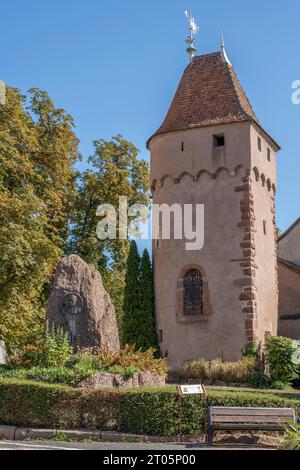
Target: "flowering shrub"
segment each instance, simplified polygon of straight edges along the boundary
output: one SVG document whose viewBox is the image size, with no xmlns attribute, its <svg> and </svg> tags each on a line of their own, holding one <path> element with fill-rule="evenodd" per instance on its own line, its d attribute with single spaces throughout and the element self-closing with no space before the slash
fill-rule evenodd
<svg viewBox="0 0 300 470">
<path fill-rule="evenodd" d="M 25 345 L 16 350 L 13 355 L 10 359 L 11 366 L 16 367 L 22 367 L 20 368 L 36 366 L 43 364 L 44 360 L 45 352 L 45 345 Z"/>
<path fill-rule="evenodd" d="M 67 335 L 62 329 L 47 328 L 44 340 L 42 344 L 35 345 L 31 344 L 23 346 L 14 351 L 14 353 L 10 359 L 10 365 L 13 367 L 30 368 L 34 366 L 42 366 L 55 367 L 62 366 L 70 359 L 72 352 L 72 348 L 69 343 Z"/>
<path fill-rule="evenodd" d="M 105 369 L 109 369 L 113 366 L 120 366 L 123 368 L 133 367 L 140 371 L 150 371 L 160 375 L 166 375 L 168 371 L 167 362 L 165 358 L 155 358 L 156 350 L 152 348 L 145 352 L 135 350 L 135 346 L 128 345 L 117 353 L 113 353 L 109 351 L 105 350 L 94 351 L 100 362 Z"/>
<path fill-rule="evenodd" d="M 133 346 L 127 346 L 117 353 L 113 353 L 107 350 L 85 349 L 73 354 L 66 335 L 62 330 L 52 330 L 46 332 L 43 344 L 37 345 L 27 345 L 18 349 L 10 360 L 10 365 L 9 370 L 5 369 L 0 370 L 0 377 L 24 379 L 34 379 L 40 381 L 52 383 L 62 383 L 74 385 L 86 378 L 91 377 L 97 372 L 108 372 L 114 374 L 121 374 L 124 378 L 128 378 L 140 371 L 147 371 L 162 375 L 167 375 L 167 364 L 165 359 L 155 357 L 155 350 L 151 349 L 145 352 L 136 351 Z"/>
</svg>

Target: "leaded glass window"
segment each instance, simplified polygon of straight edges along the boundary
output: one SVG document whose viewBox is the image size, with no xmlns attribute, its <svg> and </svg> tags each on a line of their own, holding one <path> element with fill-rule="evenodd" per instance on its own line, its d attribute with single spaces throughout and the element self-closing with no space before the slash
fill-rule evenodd
<svg viewBox="0 0 300 470">
<path fill-rule="evenodd" d="M 187 272 L 184 277 L 184 315 L 195 315 L 203 313 L 203 283 L 201 273 L 197 270 L 194 269 Z"/>
</svg>

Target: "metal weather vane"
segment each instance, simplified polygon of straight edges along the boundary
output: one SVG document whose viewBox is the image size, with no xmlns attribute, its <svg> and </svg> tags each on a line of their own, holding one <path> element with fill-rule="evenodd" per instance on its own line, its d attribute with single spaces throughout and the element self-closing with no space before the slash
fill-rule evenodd
<svg viewBox="0 0 300 470">
<path fill-rule="evenodd" d="M 188 37 L 186 40 L 186 44 L 187 42 L 188 46 L 186 50 L 189 55 L 190 61 L 191 63 L 193 59 L 197 51 L 197 50 L 195 46 L 195 40 L 194 36 L 197 34 L 199 29 L 195 21 L 190 12 L 186 10 L 185 12 L 185 16 L 187 17 L 189 24 L 189 30 L 190 32 Z"/>
</svg>

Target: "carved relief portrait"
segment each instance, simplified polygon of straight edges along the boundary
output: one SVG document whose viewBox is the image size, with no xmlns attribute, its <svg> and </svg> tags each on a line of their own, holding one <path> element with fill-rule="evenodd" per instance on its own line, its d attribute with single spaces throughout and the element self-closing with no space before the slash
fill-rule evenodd
<svg viewBox="0 0 300 470">
<path fill-rule="evenodd" d="M 79 314 L 82 310 L 83 306 L 83 301 L 81 297 L 81 296 L 76 293 L 67 293 L 63 298 L 61 302 L 60 306 L 62 313 L 71 315 L 75 315 Z"/>
</svg>

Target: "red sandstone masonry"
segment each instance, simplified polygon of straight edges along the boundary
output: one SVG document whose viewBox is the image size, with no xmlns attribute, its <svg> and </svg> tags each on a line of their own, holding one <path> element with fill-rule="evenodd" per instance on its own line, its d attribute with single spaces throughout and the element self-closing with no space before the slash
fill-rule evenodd
<svg viewBox="0 0 300 470">
<path fill-rule="evenodd" d="M 235 280 L 234 285 L 241 287 L 239 298 L 241 305 L 241 311 L 245 318 L 246 346 L 251 346 L 255 341 L 255 330 L 257 327 L 257 315 L 256 290 L 255 280 L 257 267 L 255 260 L 256 254 L 254 232 L 255 234 L 255 213 L 253 196 L 251 190 L 251 181 L 250 170 L 248 170 L 245 177 L 242 178 L 243 185 L 235 187 L 234 191 L 237 193 L 243 193 L 243 197 L 240 202 L 241 220 L 236 227 L 243 229 L 244 235 L 240 245 L 243 257 L 232 261 L 239 262 L 242 269 L 242 277 Z"/>
</svg>

